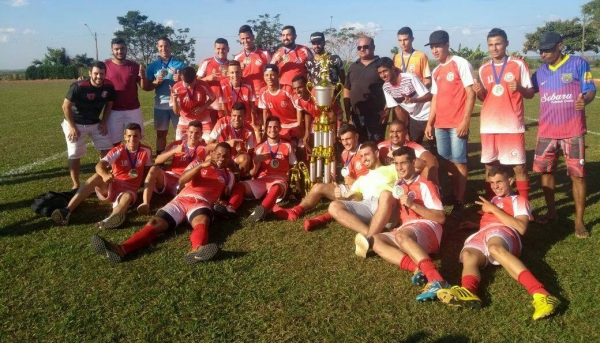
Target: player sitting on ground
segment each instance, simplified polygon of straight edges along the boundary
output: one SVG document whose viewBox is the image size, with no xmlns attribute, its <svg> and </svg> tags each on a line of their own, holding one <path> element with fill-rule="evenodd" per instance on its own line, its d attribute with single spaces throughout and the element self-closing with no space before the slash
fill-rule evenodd
<svg viewBox="0 0 600 343">
<path fill-rule="evenodd" d="M 101 229 L 111 229 L 119 226 L 125 221 L 125 213 L 130 205 L 135 203 L 138 190 L 146 173 L 152 165 L 152 155 L 151 148 L 140 143 L 141 137 L 141 128 L 139 124 L 131 123 L 126 126 L 124 134 L 125 143 L 111 149 L 106 156 L 97 163 L 95 168 L 96 173 L 88 179 L 71 200 L 66 208 L 57 209 L 52 213 L 51 217 L 57 225 L 67 225 L 71 214 L 89 195 L 95 191 L 99 199 L 113 202 L 113 210 L 109 217 L 97 223 L 97 227 Z"/>
<path fill-rule="evenodd" d="M 479 269 L 486 266 L 488 262 L 497 265 L 501 265 L 506 269 L 510 276 L 524 286 L 533 297 L 534 314 L 532 319 L 536 320 L 549 316 L 555 312 L 560 303 L 558 299 L 550 295 L 543 286 L 526 267 L 518 257 L 521 252 L 521 243 L 520 236 L 524 235 L 531 217 L 531 208 L 526 197 L 512 194 L 511 186 L 514 182 L 514 172 L 511 168 L 504 166 L 493 166 L 488 172 L 489 181 L 496 196 L 489 202 L 482 196 L 476 203 L 482 206 L 483 216 L 479 224 L 480 230 L 466 240 L 460 256 L 463 264 L 463 269 L 461 282 L 462 286 L 455 286 L 450 289 L 440 290 L 437 295 L 440 300 L 448 305 L 477 309 L 481 307 L 481 299 L 476 295 L 481 277 Z M 477 223 L 464 222 L 463 228 L 478 228 Z"/>
<path fill-rule="evenodd" d="M 150 211 L 150 205 L 153 193 L 169 195 L 171 198 L 176 196 L 179 190 L 179 178 L 187 166 L 195 160 L 203 161 L 206 157 L 207 153 L 201 138 L 202 134 L 202 122 L 195 120 L 189 123 L 187 133 L 187 140 L 179 140 L 172 143 L 166 147 L 165 152 L 156 157 L 155 163 L 158 165 L 171 161 L 165 171 L 157 166 L 152 166 L 149 171 L 144 183 L 143 201 L 137 208 L 138 214 L 147 215 Z"/>
<path fill-rule="evenodd" d="M 395 207 L 399 213 L 402 225 L 390 232 L 380 233 L 373 236 L 373 250 L 386 261 L 398 266 L 402 269 L 413 272 L 412 283 L 421 286 L 426 285 L 422 293 L 416 297 L 417 301 L 435 300 L 438 289 L 451 287 L 441 276 L 429 255 L 438 251 L 442 235 L 442 225 L 445 221 L 445 214 L 437 186 L 416 173 L 417 160 L 414 149 L 407 147 L 401 147 L 393 152 L 395 168 L 400 179 L 393 188 L 394 198 L 389 191 L 383 191 L 379 199 L 390 199 L 394 204 L 399 205 Z M 371 222 L 370 232 L 382 231 L 383 225 L 389 221 L 393 207 L 390 204 L 386 206 L 379 206 Z M 362 246 L 365 253 L 368 248 L 368 240 L 357 236 L 357 246 Z"/>
<path fill-rule="evenodd" d="M 97 235 L 91 236 L 91 245 L 95 251 L 113 263 L 122 262 L 126 255 L 151 244 L 159 234 L 175 228 L 186 220 L 190 223 L 193 229 L 190 238 L 192 249 L 185 257 L 185 261 L 189 264 L 193 264 L 211 259 L 219 249 L 215 243 L 209 243 L 208 228 L 212 218 L 212 211 L 213 203 L 223 194 L 230 194 L 234 181 L 234 175 L 226 168 L 230 161 L 231 147 L 226 143 L 219 143 L 214 151 L 212 151 L 206 161 L 196 161 L 189 165 L 181 176 L 180 180 L 182 184 L 189 183 L 178 196 L 157 212 L 155 216 L 140 230 L 120 245 L 114 244 Z"/>
</svg>

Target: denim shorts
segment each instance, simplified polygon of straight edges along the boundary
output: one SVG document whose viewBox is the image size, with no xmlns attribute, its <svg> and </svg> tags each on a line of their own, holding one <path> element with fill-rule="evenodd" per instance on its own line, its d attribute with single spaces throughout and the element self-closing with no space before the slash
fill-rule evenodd
<svg viewBox="0 0 600 343">
<path fill-rule="evenodd" d="M 169 127 L 169 122 L 170 120 L 174 128 L 176 128 L 178 123 L 179 117 L 174 113 L 172 109 L 162 109 L 154 108 L 154 126 L 155 130 L 160 131 L 168 131 Z"/>
<path fill-rule="evenodd" d="M 435 135 L 437 143 L 437 148 L 439 156 L 454 163 L 467 163 L 467 147 L 468 137 L 459 138 L 456 133 L 457 129 L 455 128 L 444 129 L 435 128 Z"/>
</svg>

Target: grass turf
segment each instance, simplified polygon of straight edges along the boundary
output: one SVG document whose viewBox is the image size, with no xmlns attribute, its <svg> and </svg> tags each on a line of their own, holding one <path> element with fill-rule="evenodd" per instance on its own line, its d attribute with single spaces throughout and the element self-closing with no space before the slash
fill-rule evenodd
<svg viewBox="0 0 600 343">
<path fill-rule="evenodd" d="M 374 256 L 362 261 L 353 254 L 353 233 L 333 223 L 309 233 L 303 231 L 301 222 L 281 222 L 269 217 L 265 223 L 251 224 L 245 220 L 213 222 L 210 239 L 222 248 L 215 260 L 191 267 L 182 260 L 189 247 L 188 226 L 180 227 L 119 265 L 112 266 L 92 251 L 88 239 L 97 232 L 93 224 L 108 215 L 111 206 L 91 197 L 72 215 L 70 227 L 54 227 L 49 219 L 35 216 L 29 207 L 34 196 L 49 190 L 66 190 L 70 187 L 63 134 L 59 126 L 62 119 L 61 103 L 70 83 L 65 81 L 40 81 L 32 82 L 0 82 L 0 155 L 2 159 L 0 166 L 0 341 L 90 341 L 101 342 L 136 341 L 393 341 L 423 342 L 434 341 L 532 341 L 599 341 L 597 325 L 598 266 L 597 262 L 600 184 L 597 178 L 600 136 L 587 134 L 588 207 L 584 218 L 592 235 L 588 240 L 577 240 L 572 233 L 574 211 L 570 185 L 563 162 L 557 172 L 557 202 L 559 219 L 543 227 L 532 224 L 524 240 L 523 261 L 554 296 L 563 301 L 557 315 L 539 322 L 532 322 L 531 296 L 501 268 L 485 268 L 480 293 L 484 307 L 481 311 L 458 310 L 439 303 L 417 304 L 414 299 L 420 290 L 410 285 L 408 274 Z M 457 258 L 468 232 L 458 231 L 451 222 L 445 228 L 441 252 L 433 257 L 450 283 L 460 283 L 461 266 Z M 482 192 L 483 168 L 479 161 L 478 113 L 472 119 L 470 139 L 468 199 L 471 203 Z M 123 228 L 99 234 L 118 243 L 140 229 L 150 217 L 131 213 Z M 538 175 L 531 174 L 531 200 L 535 212 L 543 211 L 544 203 Z M 529 168 L 533 157 L 537 123 L 528 119 L 526 136 Z M 596 118 L 600 105 L 597 101 L 588 106 L 588 129 L 600 134 L 600 120 Z M 82 181 L 91 175 L 98 156 L 90 149 L 82 161 Z M 147 120 L 152 118 L 152 93 L 140 92 L 144 115 Z M 527 117 L 537 119 L 538 97 L 525 103 Z M 245 218 L 255 203 L 245 203 L 241 210 Z M 476 205 L 468 208 L 470 219 L 477 220 Z M 147 144 L 154 145 L 153 130 L 149 124 Z M 326 205 L 322 204 L 307 217 L 325 211 Z"/>
</svg>

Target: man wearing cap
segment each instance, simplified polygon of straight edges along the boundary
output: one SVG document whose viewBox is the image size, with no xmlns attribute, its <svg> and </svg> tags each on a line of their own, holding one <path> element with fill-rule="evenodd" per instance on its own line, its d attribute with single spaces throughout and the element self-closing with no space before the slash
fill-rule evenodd
<svg viewBox="0 0 600 343">
<path fill-rule="evenodd" d="M 291 87 L 292 80 L 296 75 L 301 74 L 306 76 L 307 72 L 305 62 L 312 57 L 312 52 L 308 47 L 294 43 L 297 37 L 295 27 L 289 25 L 283 27 L 281 33 L 282 47 L 275 52 L 270 63 L 277 65 L 280 71 L 280 83 L 290 85 Z"/>
<path fill-rule="evenodd" d="M 452 191 L 446 201 L 454 205 L 451 215 L 453 218 L 461 220 L 464 215 L 464 198 L 467 181 L 467 145 L 470 120 L 475 101 L 475 93 L 472 86 L 474 82 L 472 67 L 468 61 L 461 57 L 451 55 L 449 49 L 449 36 L 446 31 L 438 30 L 430 35 L 428 44 L 431 48 L 432 54 L 436 60 L 441 63 L 433 70 L 431 92 L 433 96 L 430 108 L 430 114 L 425 132 L 428 139 L 436 138 L 439 156 L 443 158 L 446 164 L 446 169 L 449 175 L 452 187 Z"/>
<path fill-rule="evenodd" d="M 388 118 L 388 112 L 384 111 L 385 103 L 385 99 L 382 87 L 384 82 L 380 78 L 378 74 L 377 68 L 379 57 L 374 54 L 375 47 L 374 39 L 370 37 L 361 37 L 358 41 L 357 48 L 359 59 L 349 67 L 346 80 L 344 87 L 344 105 L 347 117 L 352 116 L 347 120 L 351 120 L 360 132 L 360 142 L 371 140 L 377 142 L 384 140 L 385 130 Z"/>
<path fill-rule="evenodd" d="M 308 80 L 315 85 L 319 84 L 321 81 L 320 77 L 321 67 L 320 62 L 322 55 L 326 53 L 325 48 L 325 37 L 323 33 L 319 32 L 315 32 L 311 34 L 310 39 L 314 55 L 307 59 L 306 63 L 306 67 L 308 74 Z M 343 62 L 338 55 L 329 55 L 330 62 L 329 77 L 327 81 L 334 85 L 340 82 L 343 84 L 345 81 L 345 72 Z"/>
<path fill-rule="evenodd" d="M 545 215 L 538 218 L 535 222 L 546 224 L 557 217 L 554 199 L 554 190 L 555 186 L 554 173 L 557 162 L 558 154 L 562 151 L 565 157 L 568 174 L 571 178 L 575 205 L 575 236 L 579 238 L 589 238 L 589 233 L 584 226 L 583 219 L 586 193 L 585 176 L 585 141 L 584 136 L 587 131 L 586 122 L 585 106 L 594 100 L 596 91 L 589 65 L 583 58 L 562 53 L 563 46 L 561 35 L 555 32 L 545 32 L 540 37 L 539 49 L 541 57 L 546 63 L 537 70 L 532 77 L 532 82 L 535 92 L 540 92 L 540 111 L 538 136 L 535 153 L 533 170 L 542 173 L 541 182 L 548 209 Z"/>
</svg>

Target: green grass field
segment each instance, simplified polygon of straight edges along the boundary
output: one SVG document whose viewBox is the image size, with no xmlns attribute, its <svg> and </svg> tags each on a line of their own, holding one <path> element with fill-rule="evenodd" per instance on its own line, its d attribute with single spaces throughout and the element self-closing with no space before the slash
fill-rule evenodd
<svg viewBox="0 0 600 343">
<path fill-rule="evenodd" d="M 0 342 L 112 342 L 255 341 L 490 342 L 600 342 L 597 306 L 600 282 L 598 260 L 600 217 L 600 180 L 599 149 L 600 139 L 599 100 L 588 106 L 588 128 L 596 134 L 587 134 L 588 206 L 585 219 L 592 238 L 582 241 L 573 236 L 574 211 L 570 183 L 563 163 L 557 173 L 557 203 L 560 219 L 544 227 L 531 225 L 524 241 L 523 261 L 563 304 L 556 315 L 544 321 L 532 322 L 531 296 L 501 268 L 485 268 L 480 291 L 484 307 L 481 311 L 458 310 L 439 303 L 418 304 L 414 299 L 420 290 L 410 285 L 408 274 L 374 256 L 364 260 L 354 256 L 353 233 L 334 223 L 311 233 L 303 232 L 301 222 L 268 221 L 254 225 L 244 220 L 215 222 L 211 227 L 211 239 L 222 249 L 213 261 L 191 267 L 182 260 L 189 247 L 188 227 L 181 227 L 119 265 L 111 265 L 92 251 L 88 239 L 97 232 L 93 224 L 109 214 L 110 205 L 91 197 L 73 215 L 69 227 L 54 227 L 49 219 L 38 217 L 28 208 L 35 196 L 50 190 L 60 191 L 70 189 L 63 133 L 60 128 L 62 100 L 68 88 L 68 81 L 42 81 L 38 82 L 0 82 L 0 209 Z M 454 285 L 460 281 L 459 251 L 469 232 L 458 231 L 451 222 L 446 225 L 440 254 L 433 256 L 443 275 Z M 469 201 L 473 201 L 482 187 L 483 169 L 479 161 L 478 113 L 471 122 Z M 149 218 L 132 213 L 123 228 L 100 234 L 118 243 L 142 227 Z M 535 214 L 545 208 L 538 175 L 532 174 L 531 198 Z M 532 161 L 537 127 L 535 120 L 529 120 L 526 135 L 529 167 Z M 91 174 L 98 155 L 90 150 L 83 161 L 82 181 Z M 141 93 L 145 119 L 152 119 L 152 93 Z M 537 119 L 538 99 L 526 101 L 526 117 Z M 242 215 L 247 216 L 254 203 L 243 204 Z M 147 144 L 154 146 L 153 131 L 150 123 Z M 477 221 L 476 206 L 468 208 L 471 219 Z M 309 217 L 327 208 L 324 203 Z"/>
</svg>

